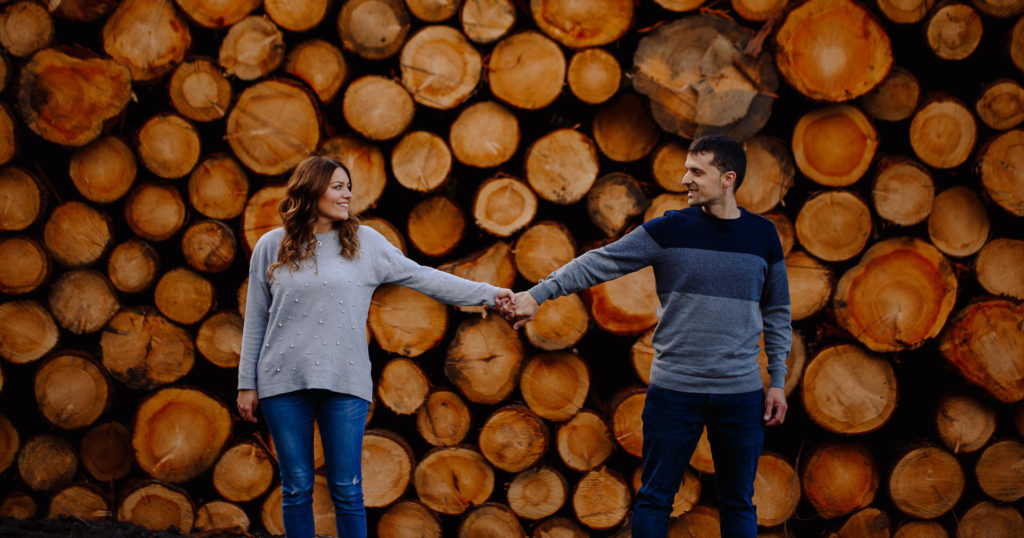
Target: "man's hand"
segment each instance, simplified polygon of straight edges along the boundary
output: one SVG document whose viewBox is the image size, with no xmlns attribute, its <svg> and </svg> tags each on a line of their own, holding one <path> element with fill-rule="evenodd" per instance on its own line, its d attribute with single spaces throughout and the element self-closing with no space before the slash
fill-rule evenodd
<svg viewBox="0 0 1024 538">
<path fill-rule="evenodd" d="M 507 311 L 512 308 L 515 304 L 513 291 L 510 289 L 500 287 L 494 298 L 495 307 L 504 317 Z"/>
<path fill-rule="evenodd" d="M 513 328 L 518 329 L 533 319 L 537 312 L 539 306 L 535 299 L 527 292 L 520 292 L 513 295 L 512 303 L 510 307 L 503 309 L 502 313 L 508 321 L 514 323 Z"/>
<path fill-rule="evenodd" d="M 253 389 L 238 390 L 237 404 L 239 413 L 244 420 L 255 423 L 257 422 L 255 411 L 258 404 L 257 390 Z"/>
<path fill-rule="evenodd" d="M 766 426 L 773 426 L 783 424 L 788 407 L 784 389 L 779 387 L 770 387 L 766 393 L 765 410 L 764 420 L 766 421 Z"/>
</svg>

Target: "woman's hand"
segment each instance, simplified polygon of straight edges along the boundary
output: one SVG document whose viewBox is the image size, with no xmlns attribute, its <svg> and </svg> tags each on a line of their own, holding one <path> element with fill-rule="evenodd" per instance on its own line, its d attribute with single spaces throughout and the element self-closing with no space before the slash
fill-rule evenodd
<svg viewBox="0 0 1024 538">
<path fill-rule="evenodd" d="M 258 404 L 257 390 L 253 389 L 238 390 L 237 404 L 239 413 L 244 420 L 255 423 L 257 422 L 255 411 Z"/>
</svg>

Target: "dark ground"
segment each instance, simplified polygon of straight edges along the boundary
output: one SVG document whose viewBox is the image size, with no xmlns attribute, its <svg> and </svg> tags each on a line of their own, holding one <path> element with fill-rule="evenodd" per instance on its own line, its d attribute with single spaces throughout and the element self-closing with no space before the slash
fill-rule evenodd
<svg viewBox="0 0 1024 538">
<path fill-rule="evenodd" d="M 131 523 L 107 521 L 89 521 L 67 517 L 58 519 L 35 518 L 27 519 L 0 518 L 0 538 L 41 538 L 74 537 L 86 538 L 99 537 L 126 538 L 176 538 L 184 536 L 206 537 L 237 536 L 222 533 L 185 535 L 173 530 L 161 531 L 152 531 Z M 263 537 L 268 535 L 258 534 L 249 536 Z"/>
</svg>

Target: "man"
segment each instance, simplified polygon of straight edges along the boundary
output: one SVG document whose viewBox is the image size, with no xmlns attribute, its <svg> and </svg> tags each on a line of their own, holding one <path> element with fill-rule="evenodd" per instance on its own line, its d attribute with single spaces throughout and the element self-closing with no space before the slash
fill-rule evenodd
<svg viewBox="0 0 1024 538">
<path fill-rule="evenodd" d="M 614 242 L 575 258 L 526 292 L 518 293 L 504 311 L 517 329 L 533 318 L 542 301 L 575 292 L 651 265 L 654 269 L 659 300 L 659 322 L 652 339 L 655 352 L 643 416 L 643 474 L 632 517 L 633 537 L 666 537 L 673 500 L 703 429 L 706 425 L 716 469 L 722 537 L 756 537 L 756 513 L 752 500 L 754 479 L 766 427 L 783 423 L 787 408 L 783 387 L 791 339 L 789 293 L 781 245 L 772 222 L 736 206 L 735 193 L 745 174 L 746 156 L 741 144 L 725 136 L 709 136 L 692 141 L 686 161 L 686 172 L 682 180 L 691 207 L 649 221 Z M 769 362 L 770 385 L 765 393 L 758 363 L 759 339 L 762 333 Z"/>
</svg>

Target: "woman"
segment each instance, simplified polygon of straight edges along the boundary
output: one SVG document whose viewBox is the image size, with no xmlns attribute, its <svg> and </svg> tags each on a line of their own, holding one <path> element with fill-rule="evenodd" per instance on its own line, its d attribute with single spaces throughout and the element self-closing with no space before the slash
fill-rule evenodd
<svg viewBox="0 0 1024 538">
<path fill-rule="evenodd" d="M 412 262 L 373 229 L 361 225 L 349 208 L 352 196 L 350 175 L 344 164 L 326 157 L 309 157 L 299 164 L 290 178 L 279 210 L 284 224 L 259 238 L 251 257 L 238 386 L 238 409 L 243 419 L 254 422 L 258 402 L 276 446 L 281 480 L 284 529 L 289 538 L 314 537 L 312 494 L 314 483 L 313 446 L 313 420 L 318 423 L 326 459 L 327 479 L 335 509 L 338 535 L 348 537 L 366 536 L 366 523 L 361 484 L 361 457 L 363 430 L 372 394 L 371 368 L 365 332 L 370 301 L 375 288 L 387 282 L 409 286 L 448 304 L 471 305 L 503 303 L 511 297 L 510 290 L 470 281 Z"/>
</svg>

